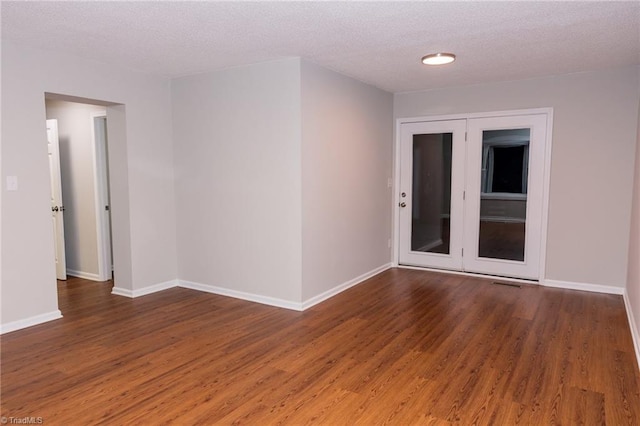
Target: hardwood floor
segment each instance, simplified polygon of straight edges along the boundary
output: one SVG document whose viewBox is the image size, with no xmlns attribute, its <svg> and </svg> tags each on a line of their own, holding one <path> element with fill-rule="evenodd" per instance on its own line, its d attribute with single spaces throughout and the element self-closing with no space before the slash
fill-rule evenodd
<svg viewBox="0 0 640 426">
<path fill-rule="evenodd" d="M 393 268 L 305 312 L 296 312 L 185 289 L 176 288 L 135 299 L 110 295 L 110 285 L 73 279 L 58 286 L 63 319 L 1 336 L 1 416 L 11 417 L 35 416 L 52 425 L 129 424 L 302 424 L 353 425 L 387 424 L 538 425 L 545 424 L 640 425 L 640 380 L 622 298 L 617 296 L 529 286 L 513 287 L 493 284 L 490 280 Z"/>
</svg>

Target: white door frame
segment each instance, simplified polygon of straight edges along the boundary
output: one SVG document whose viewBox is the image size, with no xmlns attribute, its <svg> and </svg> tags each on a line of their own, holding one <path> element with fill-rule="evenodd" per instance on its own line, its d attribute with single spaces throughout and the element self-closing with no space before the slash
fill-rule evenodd
<svg viewBox="0 0 640 426">
<path fill-rule="evenodd" d="M 548 220 L 552 141 L 553 117 L 553 107 L 540 108 L 461 114 L 451 114 L 400 118 L 396 119 L 395 126 L 394 155 L 393 174 L 394 180 L 392 204 L 393 212 L 393 238 L 392 251 L 393 255 L 392 262 L 393 266 L 398 267 L 399 263 L 400 215 L 399 209 L 400 195 L 401 129 L 403 123 L 407 123 L 478 118 L 503 117 L 517 115 L 547 114 L 546 142 L 544 158 L 541 234 L 539 268 L 539 282 L 543 282 L 546 277 L 546 263 Z"/>
<path fill-rule="evenodd" d="M 105 206 L 109 205 L 108 187 L 107 154 L 106 145 L 107 141 L 97 135 L 95 131 L 95 118 L 107 118 L 106 110 L 104 111 L 94 112 L 90 114 L 90 123 L 92 138 L 92 154 L 93 160 L 95 205 L 97 246 L 98 262 L 98 277 L 99 281 L 106 281 L 112 279 L 111 237 L 110 226 L 110 212 L 105 210 Z M 106 122 L 105 124 L 105 134 L 106 132 Z"/>
</svg>

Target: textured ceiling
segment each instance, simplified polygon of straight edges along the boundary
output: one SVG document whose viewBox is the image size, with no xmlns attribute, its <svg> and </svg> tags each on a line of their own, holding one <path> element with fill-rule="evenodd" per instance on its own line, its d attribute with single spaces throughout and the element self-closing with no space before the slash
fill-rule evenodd
<svg viewBox="0 0 640 426">
<path fill-rule="evenodd" d="M 640 2 L 232 2 L 3 2 L 1 6 L 2 38 L 20 45 L 63 52 L 150 73 L 174 77 L 282 58 L 298 56 L 389 91 L 396 92 L 528 78 L 640 64 Z M 459 58 L 453 65 L 429 69 L 419 63 L 422 55 L 439 51 L 455 52 Z"/>
</svg>

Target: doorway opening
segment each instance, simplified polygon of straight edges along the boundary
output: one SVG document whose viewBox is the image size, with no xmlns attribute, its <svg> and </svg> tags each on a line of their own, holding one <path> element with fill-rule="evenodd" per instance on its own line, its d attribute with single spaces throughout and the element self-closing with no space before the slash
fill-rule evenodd
<svg viewBox="0 0 640 426">
<path fill-rule="evenodd" d="M 45 106 L 47 122 L 47 138 L 49 150 L 52 196 L 52 219 L 56 249 L 56 276 L 58 280 L 66 280 L 68 275 L 94 281 L 109 282 L 113 280 L 113 250 L 111 234 L 111 210 L 109 176 L 107 114 L 107 106 L 62 99 L 58 96 L 45 96 Z"/>
</svg>

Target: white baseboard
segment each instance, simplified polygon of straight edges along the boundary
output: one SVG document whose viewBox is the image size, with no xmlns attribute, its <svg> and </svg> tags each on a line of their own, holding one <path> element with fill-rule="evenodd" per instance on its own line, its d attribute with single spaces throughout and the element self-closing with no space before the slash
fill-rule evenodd
<svg viewBox="0 0 640 426">
<path fill-rule="evenodd" d="M 210 293 L 263 304 L 298 311 L 302 311 L 301 303 L 250 293 L 238 291 L 226 288 L 189 281 L 179 280 L 178 286 L 184 288 Z"/>
<path fill-rule="evenodd" d="M 491 278 L 527 284 L 538 284 L 549 287 L 584 291 L 618 295 L 623 295 L 625 291 L 623 287 L 618 287 L 595 284 L 584 283 L 565 281 L 545 279 L 539 281 L 511 278 L 459 271 L 439 269 L 407 265 L 399 265 L 393 264 L 392 266 L 407 269 L 421 270 L 440 273 L 467 276 L 481 278 Z"/>
<path fill-rule="evenodd" d="M 364 274 L 337 286 L 323 293 L 301 303 L 250 293 L 233 290 L 226 288 L 188 281 L 180 280 L 178 286 L 185 288 L 239 299 L 297 311 L 303 311 L 317 304 L 382 272 L 390 268 L 392 263 L 388 263 Z"/>
<path fill-rule="evenodd" d="M 638 364 L 638 368 L 640 368 L 640 334 L 635 321 L 636 316 L 635 316 L 630 303 L 627 292 L 625 290 L 623 297 L 627 314 L 629 325 L 631 332 L 635 350 L 636 359 Z M 640 313 L 635 312 L 639 315 Z"/>
<path fill-rule="evenodd" d="M 546 279 L 540 281 L 540 284 L 544 286 L 558 288 L 584 291 L 619 295 L 623 295 L 625 289 L 622 287 L 618 287 L 595 284 L 584 283 L 564 281 Z"/>
<path fill-rule="evenodd" d="M 115 295 L 123 296 L 131 298 L 134 298 L 150 294 L 178 286 L 178 280 L 172 280 L 168 281 L 134 290 L 131 290 L 114 286 L 111 293 Z"/>
<path fill-rule="evenodd" d="M 392 267 L 392 263 L 388 263 L 363 274 L 357 277 L 309 299 L 305 301 L 301 304 L 301 310 L 305 310 L 330 298 L 354 286 L 359 284 L 368 279 Z"/>
<path fill-rule="evenodd" d="M 33 326 L 50 321 L 62 318 L 61 310 L 56 310 L 51 312 L 26 318 L 21 320 L 15 321 L 0 325 L 0 334 L 8 333 L 14 331 Z"/>
<path fill-rule="evenodd" d="M 67 275 L 68 275 L 84 279 L 101 282 L 100 276 L 97 274 L 85 272 L 69 269 L 66 270 Z"/>
</svg>

